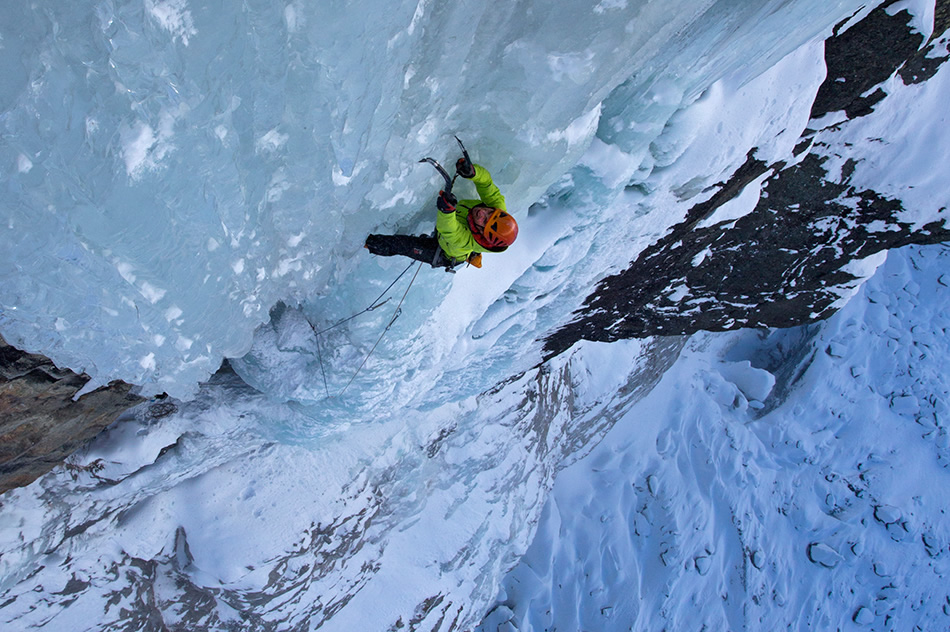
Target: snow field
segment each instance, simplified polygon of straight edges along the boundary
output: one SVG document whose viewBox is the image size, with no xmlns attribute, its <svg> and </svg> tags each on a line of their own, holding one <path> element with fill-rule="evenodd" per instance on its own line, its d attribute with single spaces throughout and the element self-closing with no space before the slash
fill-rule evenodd
<svg viewBox="0 0 950 632">
<path fill-rule="evenodd" d="M 950 250 L 943 245 L 894 251 L 877 273 L 838 314 L 818 325 L 783 331 L 693 335 L 681 357 L 650 395 L 632 408 L 589 455 L 559 474 L 530 549 L 506 579 L 497 606 L 480 629 L 561 629 L 638 630 L 695 628 L 744 630 L 857 629 L 941 629 L 950 624 L 950 528 L 945 519 L 950 503 L 944 491 L 950 482 L 947 433 L 950 382 L 942 365 L 949 343 L 950 292 L 946 288 Z M 622 355 L 623 342 L 607 348 Z"/>
</svg>

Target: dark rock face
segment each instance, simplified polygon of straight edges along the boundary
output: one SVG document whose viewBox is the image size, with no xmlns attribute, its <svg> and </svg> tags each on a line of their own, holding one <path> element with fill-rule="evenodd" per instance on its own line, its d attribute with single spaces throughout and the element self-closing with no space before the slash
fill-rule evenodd
<svg viewBox="0 0 950 632">
<path fill-rule="evenodd" d="M 915 56 L 923 40 L 923 36 L 909 30 L 907 26 L 910 16 L 906 10 L 890 16 L 884 9 L 890 2 L 869 14 L 858 26 L 839 33 L 842 24 L 835 29 L 835 36 L 825 41 L 827 78 L 819 89 L 810 115 L 815 120 L 830 112 L 843 110 L 851 119 L 871 113 L 874 105 L 886 96 L 882 89 L 871 90 L 886 80 L 907 62 Z"/>
<path fill-rule="evenodd" d="M 130 393 L 131 385 L 118 381 L 82 396 L 76 402 L 71 399 L 88 382 L 88 377 L 58 369 L 47 357 L 26 353 L 14 348 L 0 338 L 0 493 L 29 484 L 50 470 L 112 422 L 123 412 L 144 399 Z"/>
<path fill-rule="evenodd" d="M 572 321 L 545 340 L 548 357 L 561 353 L 579 340 L 606 341 L 660 335 L 675 335 L 753 327 L 791 327 L 830 317 L 842 286 L 856 279 L 843 269 L 850 262 L 903 245 L 939 243 L 950 240 L 950 231 L 943 222 L 934 222 L 920 229 L 897 220 L 902 204 L 869 190 L 857 190 L 850 183 L 854 162 L 847 163 L 839 178 L 832 178 L 823 167 L 826 158 L 810 152 L 815 131 L 807 130 L 795 153 L 802 158 L 793 166 L 764 164 L 752 155 L 710 200 L 691 208 L 686 220 L 642 253 L 627 270 L 602 280 Z M 928 56 L 947 28 L 950 0 L 939 0 L 934 35 L 922 50 L 923 37 L 909 29 L 906 10 L 889 17 L 883 8 L 876 9 L 866 19 L 826 42 L 826 62 L 829 72 L 812 108 L 813 118 L 842 109 L 852 118 L 869 114 L 886 93 L 874 87 L 897 72 L 905 84 L 927 80 L 947 58 Z M 758 177 L 771 171 L 756 209 L 731 225 L 697 229 L 697 225 Z M 887 230 L 868 230 L 874 221 Z"/>
</svg>

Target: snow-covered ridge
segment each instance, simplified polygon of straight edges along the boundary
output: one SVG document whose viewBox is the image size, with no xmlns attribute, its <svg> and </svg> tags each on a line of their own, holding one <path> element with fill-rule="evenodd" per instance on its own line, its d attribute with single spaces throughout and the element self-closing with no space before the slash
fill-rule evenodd
<svg viewBox="0 0 950 632">
<path fill-rule="evenodd" d="M 752 327 L 786 327 L 826 318 L 845 302 L 883 259 L 886 250 L 912 243 L 940 243 L 950 239 L 947 217 L 948 184 L 933 167 L 949 160 L 945 104 L 948 74 L 938 70 L 947 59 L 947 23 L 930 30 L 930 42 L 913 29 L 914 15 L 898 4 L 875 9 L 821 46 L 801 49 L 741 89 L 726 106 L 758 114 L 764 121 L 732 130 L 733 139 L 759 130 L 761 137 L 745 141 L 756 144 L 744 162 L 712 189 L 716 192 L 697 203 L 692 198 L 684 219 L 642 251 L 627 269 L 601 280 L 569 323 L 547 338 L 547 352 L 554 355 L 580 339 L 608 341 L 629 337 L 682 334 Z M 716 107 L 718 91 L 677 117 L 719 127 L 719 119 L 740 120 Z M 788 90 L 816 94 L 812 104 L 795 101 L 790 112 L 776 111 L 785 102 L 775 96 Z M 712 164 L 735 164 L 735 156 Z M 726 149 L 746 146 L 737 140 Z"/>
</svg>

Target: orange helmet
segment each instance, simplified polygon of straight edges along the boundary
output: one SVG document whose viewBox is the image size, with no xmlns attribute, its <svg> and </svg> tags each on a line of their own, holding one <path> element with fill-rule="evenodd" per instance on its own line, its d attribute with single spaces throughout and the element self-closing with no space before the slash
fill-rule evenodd
<svg viewBox="0 0 950 632">
<path fill-rule="evenodd" d="M 506 212 L 496 208 L 487 221 L 481 231 L 474 222 L 474 213 L 469 212 L 468 219 L 469 227 L 476 242 L 491 251 L 498 252 L 503 251 L 514 242 L 518 234 L 518 225 L 514 218 Z"/>
</svg>

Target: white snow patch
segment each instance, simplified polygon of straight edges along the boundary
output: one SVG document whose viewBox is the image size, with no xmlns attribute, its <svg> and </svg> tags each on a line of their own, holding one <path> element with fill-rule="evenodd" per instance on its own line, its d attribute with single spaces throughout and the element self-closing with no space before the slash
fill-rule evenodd
<svg viewBox="0 0 950 632">
<path fill-rule="evenodd" d="M 830 288 L 840 297 L 832 304 L 831 309 L 839 309 L 851 299 L 860 289 L 864 281 L 872 276 L 875 271 L 887 260 L 887 251 L 882 251 L 859 260 L 852 260 L 839 269 L 850 274 L 857 279 L 850 284 Z"/>
<path fill-rule="evenodd" d="M 143 122 L 139 121 L 130 126 L 125 127 L 119 132 L 122 144 L 122 151 L 128 175 L 135 178 L 148 166 L 150 150 L 156 145 L 157 138 L 153 129 Z"/>
<path fill-rule="evenodd" d="M 143 282 L 139 285 L 139 289 L 142 295 L 152 304 L 156 303 L 163 298 L 166 293 L 166 290 L 157 287 L 148 282 Z"/>
<path fill-rule="evenodd" d="M 682 284 L 667 291 L 666 296 L 669 301 L 673 302 L 677 302 L 681 301 L 684 297 L 688 295 L 689 289 L 686 284 Z"/>
<path fill-rule="evenodd" d="M 822 148 L 847 144 L 854 148 L 852 152 L 861 159 L 855 163 L 850 183 L 856 190 L 872 190 L 886 197 L 901 200 L 903 209 L 896 218 L 916 230 L 935 220 L 946 220 L 947 201 L 950 197 L 950 178 L 933 166 L 950 164 L 950 118 L 946 105 L 946 96 L 950 91 L 950 72 L 944 64 L 930 80 L 920 84 L 904 85 L 899 76 L 892 77 L 882 88 L 889 96 L 875 105 L 872 114 L 851 121 L 840 129 L 826 129 L 817 135 L 818 146 L 815 151 L 822 152 Z M 824 152 L 828 159 L 823 166 L 831 173 L 840 173 L 846 159 L 832 148 Z"/>
<path fill-rule="evenodd" d="M 145 0 L 145 7 L 148 12 L 159 24 L 163 28 L 172 34 L 174 38 L 180 39 L 186 47 L 189 43 L 189 38 L 197 34 L 187 0 Z"/>
<path fill-rule="evenodd" d="M 148 371 L 155 369 L 157 365 L 155 359 L 155 353 L 150 353 L 140 359 L 139 364 L 142 368 Z"/>
<path fill-rule="evenodd" d="M 289 139 L 289 135 L 280 132 L 275 128 L 266 133 L 257 140 L 256 144 L 256 148 L 259 153 L 275 153 L 283 147 Z"/>
<path fill-rule="evenodd" d="M 118 261 L 114 262 L 114 264 L 121 277 L 128 283 L 132 284 L 136 281 L 136 277 L 133 271 L 134 269 L 132 265 L 126 262 Z"/>
<path fill-rule="evenodd" d="M 808 124 L 812 101 L 826 74 L 823 42 L 819 40 L 805 45 L 788 55 L 760 76 L 743 85 L 734 85 L 740 80 L 727 78 L 712 85 L 700 98 L 674 117 L 674 125 L 651 145 L 651 152 L 658 157 L 657 165 L 676 163 L 678 171 L 703 175 L 714 181 L 724 181 L 734 167 L 743 162 L 750 146 L 756 148 L 755 157 L 769 164 L 787 159 Z"/>
<path fill-rule="evenodd" d="M 723 223 L 737 220 L 754 211 L 761 197 L 761 187 L 764 181 L 772 174 L 768 171 L 754 181 L 745 186 L 739 195 L 718 207 L 712 215 L 699 223 L 696 228 L 710 228 Z"/>
<path fill-rule="evenodd" d="M 603 181 L 606 186 L 613 189 L 622 186 L 631 180 L 641 164 L 642 156 L 632 156 L 624 152 L 615 145 L 606 144 L 598 138 L 594 137 L 589 147 L 580 160 L 580 164 L 588 167 L 599 178 Z"/>
<path fill-rule="evenodd" d="M 17 158 L 17 169 L 19 173 L 28 173 L 33 167 L 33 162 L 25 155 L 21 153 Z"/>
<path fill-rule="evenodd" d="M 302 262 L 296 258 L 288 258 L 280 261 L 274 273 L 277 277 L 282 277 L 294 271 L 300 271 L 303 266 Z"/>
<path fill-rule="evenodd" d="M 888 222 L 881 220 L 875 220 L 866 225 L 867 231 L 872 233 L 881 232 L 888 232 L 901 231 L 900 227 Z"/>
<path fill-rule="evenodd" d="M 697 267 L 702 264 L 705 259 L 711 254 L 711 249 L 708 247 L 696 255 L 694 257 L 691 263 L 692 267 Z"/>
<path fill-rule="evenodd" d="M 562 130 L 551 131 L 547 136 L 548 141 L 566 141 L 569 147 L 573 147 L 586 142 L 590 139 L 596 131 L 600 116 L 601 110 L 601 105 L 599 104 L 585 114 L 574 120 L 569 126 Z"/>
<path fill-rule="evenodd" d="M 748 400 L 764 402 L 771 392 L 776 382 L 775 376 L 765 370 L 752 367 L 750 361 L 744 359 L 743 361 L 721 365 L 719 371 L 725 379 L 735 384 Z"/>
<path fill-rule="evenodd" d="M 189 110 L 186 105 L 182 104 L 175 108 L 163 110 L 159 115 L 156 128 L 140 120 L 133 123 L 123 123 L 120 127 L 119 132 L 121 151 L 127 174 L 134 180 L 138 179 L 147 171 L 156 169 L 162 161 L 174 148 L 171 142 L 177 120 Z"/>
</svg>

